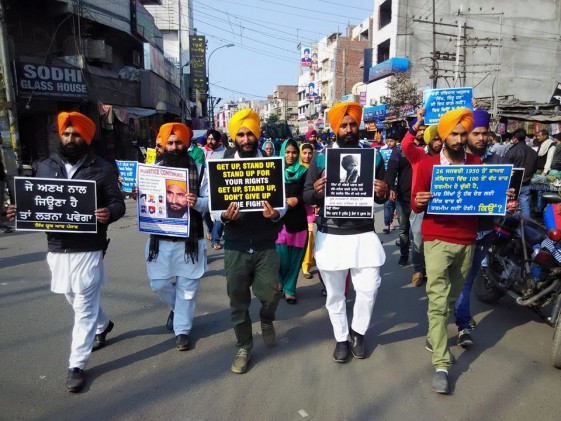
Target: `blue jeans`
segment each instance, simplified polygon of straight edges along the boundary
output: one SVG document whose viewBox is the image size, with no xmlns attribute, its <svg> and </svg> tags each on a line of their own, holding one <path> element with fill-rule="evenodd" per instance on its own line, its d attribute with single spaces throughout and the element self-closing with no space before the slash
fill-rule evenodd
<svg viewBox="0 0 561 421">
<path fill-rule="evenodd" d="M 399 223 L 399 229 L 400 251 L 401 256 L 409 256 L 410 236 L 410 227 L 411 229 L 410 220 L 411 210 L 409 202 L 404 201 L 398 198 L 396 201 L 397 208 L 397 212 Z"/>
<path fill-rule="evenodd" d="M 387 200 L 384 204 L 384 225 L 387 226 L 391 225 L 393 220 L 393 215 L 396 208 L 396 203 L 395 201 Z"/>
<path fill-rule="evenodd" d="M 212 221 L 211 216 L 209 211 L 202 216 L 208 231 L 211 235 L 211 244 L 220 244 L 222 236 L 223 230 L 223 223 L 220 221 Z"/>
<path fill-rule="evenodd" d="M 418 213 L 411 211 L 410 216 L 410 223 L 412 240 L 413 242 L 411 250 L 412 254 L 412 262 L 414 266 L 414 272 L 420 272 L 425 274 L 425 263 L 424 254 L 423 241 L 421 233 L 421 226 L 424 215 L 424 212 Z"/>
<path fill-rule="evenodd" d="M 471 290 L 475 279 L 481 266 L 481 264 L 487 253 L 492 236 L 493 231 L 491 231 L 476 242 L 474 253 L 472 266 L 464 284 L 463 288 L 457 301 L 456 301 L 454 310 L 455 322 L 459 331 L 469 328 L 472 317 L 470 309 L 470 300 Z"/>
<path fill-rule="evenodd" d="M 527 219 L 531 218 L 530 195 L 530 187 L 528 186 L 522 186 L 520 189 L 518 200 L 521 211 L 522 216 L 523 216 Z"/>
</svg>

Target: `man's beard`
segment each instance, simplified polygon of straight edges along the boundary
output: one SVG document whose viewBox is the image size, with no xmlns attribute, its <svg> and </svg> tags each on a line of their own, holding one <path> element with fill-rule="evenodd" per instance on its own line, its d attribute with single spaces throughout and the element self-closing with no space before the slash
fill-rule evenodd
<svg viewBox="0 0 561 421">
<path fill-rule="evenodd" d="M 358 131 L 357 133 L 353 133 L 346 135 L 342 137 L 337 136 L 337 144 L 342 148 L 349 148 L 358 147 L 359 145 L 359 136 Z"/>
<path fill-rule="evenodd" d="M 81 158 L 87 154 L 88 150 L 88 146 L 85 142 L 81 143 L 75 143 L 71 142 L 65 144 L 61 143 L 59 152 L 62 158 L 66 161 L 73 165 L 77 163 Z"/>
<path fill-rule="evenodd" d="M 181 218 L 185 215 L 186 211 L 186 208 L 181 208 L 177 210 L 173 209 L 168 206 L 167 209 L 167 217 L 172 218 Z"/>
<path fill-rule="evenodd" d="M 477 156 L 483 156 L 486 150 L 487 149 L 485 145 L 483 147 L 479 148 L 473 145 L 469 145 L 468 143 L 467 147 L 471 152 L 473 154 Z"/>
<path fill-rule="evenodd" d="M 238 143 L 236 141 L 235 145 L 235 148 L 240 158 L 246 158 L 255 157 L 257 152 L 257 142 L 253 143 L 252 148 L 250 151 L 244 151 Z"/>
<path fill-rule="evenodd" d="M 462 148 L 458 151 L 455 150 L 450 148 L 448 145 L 444 144 L 444 147 L 448 153 L 450 157 L 454 160 L 463 160 L 465 152 L 464 148 Z"/>
<path fill-rule="evenodd" d="M 183 148 L 181 149 L 176 149 L 172 151 L 168 151 L 164 150 L 162 154 L 162 158 L 161 162 L 163 166 L 181 168 L 189 168 L 189 157 L 187 148 Z"/>
</svg>

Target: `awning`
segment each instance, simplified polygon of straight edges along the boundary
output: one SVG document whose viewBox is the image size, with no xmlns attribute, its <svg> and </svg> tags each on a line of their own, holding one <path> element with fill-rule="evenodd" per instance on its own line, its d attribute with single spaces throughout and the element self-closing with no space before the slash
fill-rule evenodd
<svg viewBox="0 0 561 421">
<path fill-rule="evenodd" d="M 545 122 L 557 123 L 561 122 L 561 115 L 550 115 L 538 114 L 534 115 L 515 113 L 499 113 L 499 117 L 504 118 L 511 118 L 521 120 L 533 121 L 547 123 Z"/>
</svg>

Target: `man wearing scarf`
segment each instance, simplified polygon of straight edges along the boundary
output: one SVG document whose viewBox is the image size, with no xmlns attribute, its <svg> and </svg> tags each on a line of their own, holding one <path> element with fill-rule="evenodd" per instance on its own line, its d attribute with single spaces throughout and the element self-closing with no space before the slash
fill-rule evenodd
<svg viewBox="0 0 561 421">
<path fill-rule="evenodd" d="M 188 169 L 188 190 L 185 183 L 168 182 L 167 190 L 175 192 L 179 195 L 184 192 L 178 205 L 182 209 L 172 216 L 182 219 L 185 209 L 189 209 L 189 237 L 180 237 L 151 235 L 146 246 L 147 271 L 151 288 L 166 305 L 171 309 L 166 326 L 174 331 L 176 338 L 176 347 L 178 351 L 187 351 L 190 346 L 190 338 L 200 280 L 207 268 L 206 244 L 203 231 L 202 214 L 208 210 L 208 182 L 202 164 L 196 162 L 188 153 L 192 137 L 192 130 L 182 123 L 167 123 L 162 125 L 158 134 L 164 147 L 160 166 Z M 169 202 L 170 198 L 169 191 L 167 197 Z"/>
<path fill-rule="evenodd" d="M 96 181 L 96 192 L 98 209 L 94 212 L 97 219 L 97 233 L 47 232 L 48 248 L 47 261 L 52 274 L 51 283 L 51 292 L 64 294 L 74 311 L 74 320 L 67 383 L 67 391 L 74 393 L 81 391 L 85 383 L 86 375 L 84 370 L 92 352 L 105 346 L 107 334 L 113 329 L 114 324 L 106 315 L 100 305 L 101 286 L 107 282 L 107 277 L 104 269 L 103 258 L 108 245 L 107 226 L 125 214 L 125 206 L 122 195 L 119 190 L 116 171 L 109 163 L 94 154 L 90 146 L 96 131 L 95 123 L 86 116 L 77 112 L 62 112 L 57 116 L 59 136 L 61 140 L 59 153 L 39 162 L 34 169 L 35 177 Z M 8 208 L 8 218 L 14 220 L 16 209 L 13 205 Z"/>
<path fill-rule="evenodd" d="M 263 211 L 241 212 L 236 202 L 232 202 L 226 211 L 214 213 L 215 221 L 219 218 L 224 224 L 224 261 L 228 294 L 230 301 L 231 319 L 236 337 L 238 350 L 231 366 L 232 373 L 241 374 L 246 372 L 251 358 L 251 352 L 253 345 L 252 324 L 249 312 L 252 291 L 261 303 L 260 314 L 261 327 L 263 340 L 266 346 L 274 346 L 276 338 L 273 322 L 281 293 L 276 289 L 279 270 L 279 258 L 276 252 L 275 243 L 282 224 L 278 222 L 286 211 L 286 206 L 280 210 L 275 210 L 266 200 L 263 205 Z M 260 119 L 256 112 L 250 109 L 245 109 L 237 112 L 230 120 L 228 128 L 230 136 L 235 141 L 235 148 L 227 150 L 223 158 L 240 160 L 263 156 L 258 147 L 258 138 L 261 133 Z"/>
<path fill-rule="evenodd" d="M 326 154 L 322 153 L 310 164 L 304 188 L 304 204 L 321 206 L 316 221 L 318 229 L 315 247 L 316 262 L 327 291 L 326 305 L 330 318 L 336 343 L 333 358 L 335 362 L 343 363 L 347 361 L 349 348 L 349 334 L 351 351 L 355 358 L 361 359 L 365 357 L 364 335 L 369 327 L 373 308 L 379 286 L 381 282 L 380 267 L 385 263 L 385 252 L 374 230 L 374 222 L 372 218 L 324 218 L 322 208 L 324 204 L 326 178 L 324 174 Z M 332 106 L 328 113 L 329 124 L 338 137 L 332 148 L 361 148 L 358 132 L 362 114 L 362 107 L 356 102 L 344 102 Z M 384 180 L 385 172 L 383 160 L 376 154 L 374 190 L 376 203 L 383 203 L 387 200 L 389 189 Z M 349 270 L 356 293 L 352 324 L 349 330 L 346 311 L 345 282 Z"/>
<path fill-rule="evenodd" d="M 427 279 L 428 313 L 429 328 L 426 345 L 427 349 L 433 352 L 432 361 L 436 371 L 431 387 L 436 393 L 449 394 L 448 371 L 451 364 L 451 355 L 448 349 L 447 323 L 449 316 L 453 313 L 454 305 L 462 289 L 472 263 L 478 223 L 478 216 L 468 215 L 438 215 L 425 213 L 421 229 L 423 237 Z M 433 196 L 430 190 L 433 169 L 434 165 L 477 165 L 482 163 L 478 156 L 466 153 L 465 148 L 467 137 L 473 126 L 473 113 L 468 108 L 459 108 L 448 112 L 440 118 L 437 129 L 439 136 L 445 142 L 441 154 L 425 159 L 419 167 L 416 179 L 412 187 L 411 199 L 411 207 L 414 212 L 418 213 L 426 210 L 429 203 Z"/>
</svg>

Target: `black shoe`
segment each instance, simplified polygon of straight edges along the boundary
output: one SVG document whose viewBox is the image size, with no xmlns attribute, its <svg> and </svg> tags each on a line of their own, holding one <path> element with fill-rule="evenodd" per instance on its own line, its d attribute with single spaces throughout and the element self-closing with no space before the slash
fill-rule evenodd
<svg viewBox="0 0 561 421">
<path fill-rule="evenodd" d="M 359 334 L 351 329 L 350 332 L 350 343 L 351 351 L 354 357 L 358 359 L 363 359 L 365 356 L 364 335 Z"/>
<path fill-rule="evenodd" d="M 72 393 L 76 393 L 81 391 L 85 383 L 85 373 L 83 369 L 77 368 L 68 368 L 67 386 L 67 390 Z"/>
<path fill-rule="evenodd" d="M 425 349 L 430 352 L 434 352 L 433 349 L 432 345 L 427 338 L 425 344 Z M 455 364 L 456 362 L 454 355 L 448 349 L 450 356 L 450 364 Z"/>
<path fill-rule="evenodd" d="M 96 334 L 94 339 L 94 343 L 92 347 L 92 352 L 98 350 L 102 348 L 106 345 L 106 338 L 107 334 L 111 332 L 115 324 L 111 321 L 109 321 L 108 325 L 105 330 L 101 333 L 100 334 Z"/>
<path fill-rule="evenodd" d="M 334 361 L 341 363 L 343 363 L 347 362 L 348 354 L 348 341 L 345 341 L 341 342 L 337 342 L 336 345 L 335 349 L 333 353 L 333 357 Z"/>
<path fill-rule="evenodd" d="M 167 330 L 172 331 L 173 331 L 173 324 L 174 316 L 174 312 L 175 311 L 171 310 L 168 317 L 165 325 Z"/>
<path fill-rule="evenodd" d="M 176 347 L 178 351 L 185 351 L 189 349 L 190 345 L 190 339 L 188 334 L 181 334 L 176 336 Z"/>
<path fill-rule="evenodd" d="M 288 304 L 293 305 L 297 304 L 297 298 L 295 297 L 286 297 L 285 295 L 285 299 L 287 303 Z"/>
<path fill-rule="evenodd" d="M 437 371 L 433 379 L 432 384 L 432 390 L 438 393 L 443 394 L 448 394 L 449 392 L 448 374 L 444 371 Z"/>
<path fill-rule="evenodd" d="M 408 262 L 408 256 L 404 256 L 402 255 L 399 260 L 398 263 L 398 265 L 403 267 L 407 266 Z"/>
<path fill-rule="evenodd" d="M 325 288 L 322 288 L 321 291 L 321 295 L 325 297 L 327 296 L 327 292 Z"/>
</svg>

